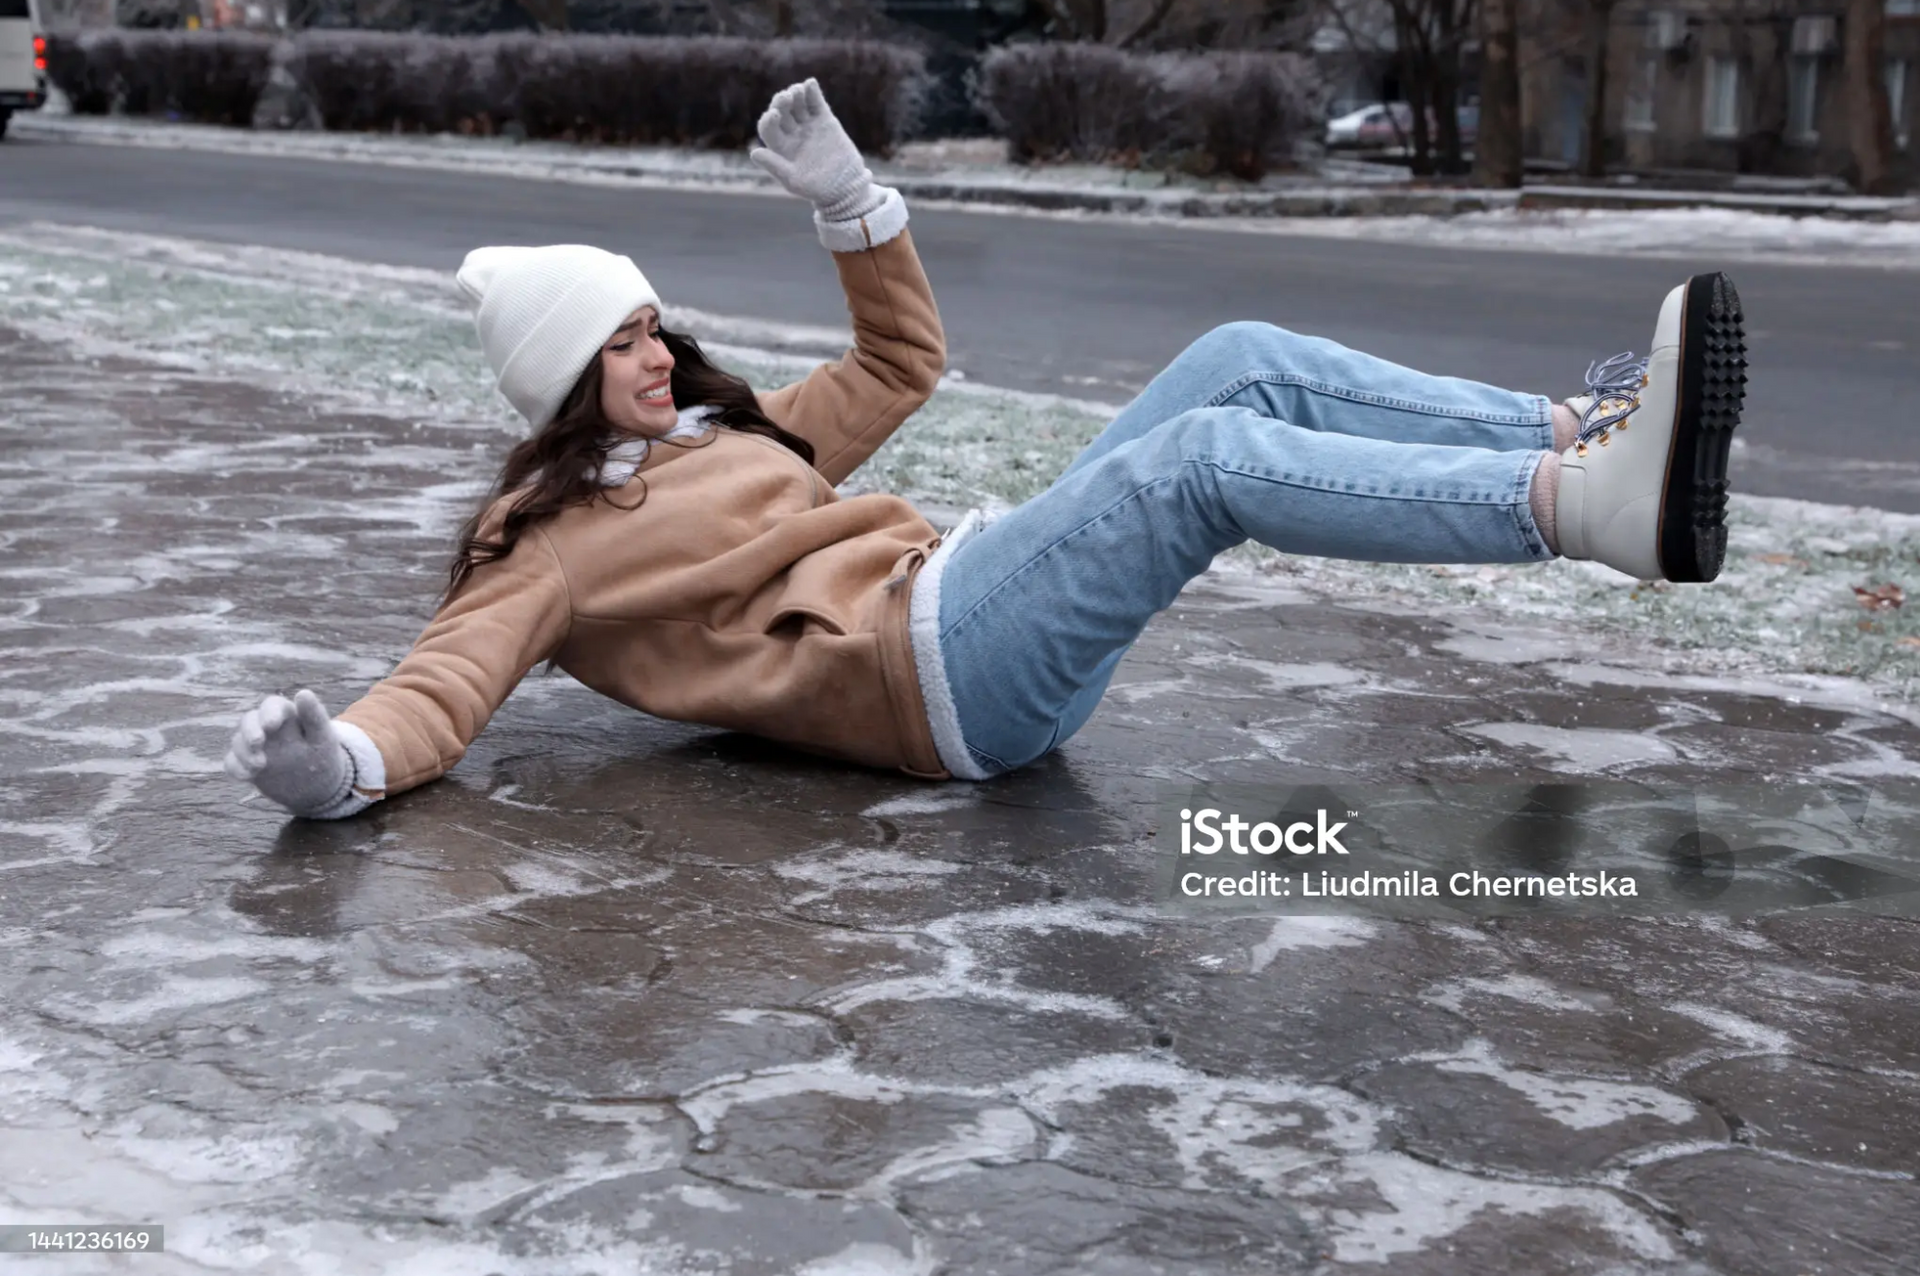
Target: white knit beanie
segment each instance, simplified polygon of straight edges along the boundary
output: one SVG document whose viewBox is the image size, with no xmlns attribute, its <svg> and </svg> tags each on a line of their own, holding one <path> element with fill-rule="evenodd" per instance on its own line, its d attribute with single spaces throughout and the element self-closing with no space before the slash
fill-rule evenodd
<svg viewBox="0 0 1920 1276">
<path fill-rule="evenodd" d="M 475 320 L 485 356 L 497 376 L 499 389 L 536 429 L 550 422 L 576 382 L 607 340 L 640 307 L 660 304 L 657 294 L 631 259 L 585 245 L 553 245 L 538 247 L 483 247 L 469 252 L 455 278 L 462 291 L 476 306 Z"/>
</svg>

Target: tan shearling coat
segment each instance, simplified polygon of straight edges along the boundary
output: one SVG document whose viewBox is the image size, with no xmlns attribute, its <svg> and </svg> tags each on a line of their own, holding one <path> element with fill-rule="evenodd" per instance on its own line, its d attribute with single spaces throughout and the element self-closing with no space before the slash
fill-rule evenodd
<svg viewBox="0 0 1920 1276">
<path fill-rule="evenodd" d="M 548 659 L 589 687 L 651 715 L 746 732 L 853 762 L 945 779 L 920 693 L 908 630 L 912 576 L 940 540 L 933 527 L 904 500 L 884 494 L 841 498 L 834 489 L 928 398 L 944 368 L 944 336 L 933 296 L 908 232 L 867 250 L 833 254 L 851 313 L 856 345 L 843 358 L 759 399 L 768 417 L 814 446 L 814 466 L 771 439 L 720 427 L 692 445 L 656 444 L 630 484 L 589 505 L 573 507 L 522 537 L 508 557 L 476 568 L 463 590 L 437 613 L 395 671 L 339 715 L 378 746 L 388 795 L 433 780 L 452 768 L 525 673 Z"/>
</svg>

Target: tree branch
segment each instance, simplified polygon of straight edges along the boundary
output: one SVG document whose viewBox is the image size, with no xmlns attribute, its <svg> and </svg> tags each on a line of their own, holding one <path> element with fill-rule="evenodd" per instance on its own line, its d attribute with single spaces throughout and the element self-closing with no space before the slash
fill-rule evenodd
<svg viewBox="0 0 1920 1276">
<path fill-rule="evenodd" d="M 1082 35 L 1078 21 L 1063 0 L 1042 0 L 1044 6 L 1067 38 L 1075 39 Z"/>
<path fill-rule="evenodd" d="M 1160 26 L 1170 13 L 1176 0 L 1158 0 L 1153 9 L 1123 37 L 1117 41 L 1117 47 L 1124 49 L 1132 46 Z"/>
</svg>

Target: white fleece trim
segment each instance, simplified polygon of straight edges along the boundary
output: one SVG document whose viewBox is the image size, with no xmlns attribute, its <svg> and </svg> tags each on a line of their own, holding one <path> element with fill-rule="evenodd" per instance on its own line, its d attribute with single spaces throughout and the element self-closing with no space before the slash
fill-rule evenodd
<svg viewBox="0 0 1920 1276">
<path fill-rule="evenodd" d="M 917 674 L 935 748 L 942 766 L 957 779 L 979 781 L 993 777 L 976 763 L 965 743 L 939 643 L 939 618 L 942 575 L 952 554 L 962 543 L 990 523 L 994 517 L 974 508 L 947 534 L 916 575 L 910 599 L 910 636 Z"/>
<path fill-rule="evenodd" d="M 630 481 L 649 455 L 654 438 L 650 436 L 640 436 L 623 441 L 609 451 L 601 472 L 601 484 L 608 487 L 622 487 Z M 674 427 L 659 437 L 667 439 L 700 437 L 713 428 L 705 424 L 706 419 L 722 411 L 718 405 L 705 404 L 681 409 Z"/>
<path fill-rule="evenodd" d="M 311 819 L 338 819 L 357 814 L 385 796 L 386 779 L 384 761 L 377 747 L 362 729 L 352 723 L 335 720 L 330 724 L 350 759 L 353 774 L 347 794 L 338 801 L 318 811 L 295 813 Z"/>
<path fill-rule="evenodd" d="M 821 243 L 829 250 L 837 252 L 858 252 L 866 250 L 897 237 L 908 225 L 907 206 L 897 190 L 882 186 L 875 188 L 885 196 L 879 206 L 863 216 L 842 221 L 826 221 L 816 209 L 814 219 Z"/>
</svg>

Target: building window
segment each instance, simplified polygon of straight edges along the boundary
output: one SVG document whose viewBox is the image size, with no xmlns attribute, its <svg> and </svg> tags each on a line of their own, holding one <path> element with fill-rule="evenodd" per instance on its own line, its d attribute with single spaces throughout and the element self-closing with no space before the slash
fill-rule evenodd
<svg viewBox="0 0 1920 1276">
<path fill-rule="evenodd" d="M 1911 17 L 1920 16 L 1920 0 L 1886 0 L 1885 7 L 1885 14 L 1890 17 Z"/>
<path fill-rule="evenodd" d="M 1625 106 L 1625 124 L 1627 128 L 1639 131 L 1652 131 L 1656 128 L 1655 105 L 1659 81 L 1660 61 L 1658 56 L 1650 55 L 1641 58 L 1634 67 Z"/>
<path fill-rule="evenodd" d="M 1817 113 L 1818 103 L 1819 59 L 1812 56 L 1795 56 L 1790 60 L 1788 70 L 1787 135 L 1789 139 L 1801 142 L 1812 142 L 1818 139 Z"/>
<path fill-rule="evenodd" d="M 1908 115 L 1907 87 L 1911 78 L 1910 63 L 1900 60 L 1888 59 L 1886 66 L 1886 80 L 1887 94 L 1897 147 L 1903 150 L 1908 149 L 1910 138 Z"/>
<path fill-rule="evenodd" d="M 1734 58 L 1715 55 L 1709 59 L 1706 66 L 1703 130 L 1709 137 L 1724 138 L 1738 137 L 1740 131 L 1740 65 Z"/>
</svg>

